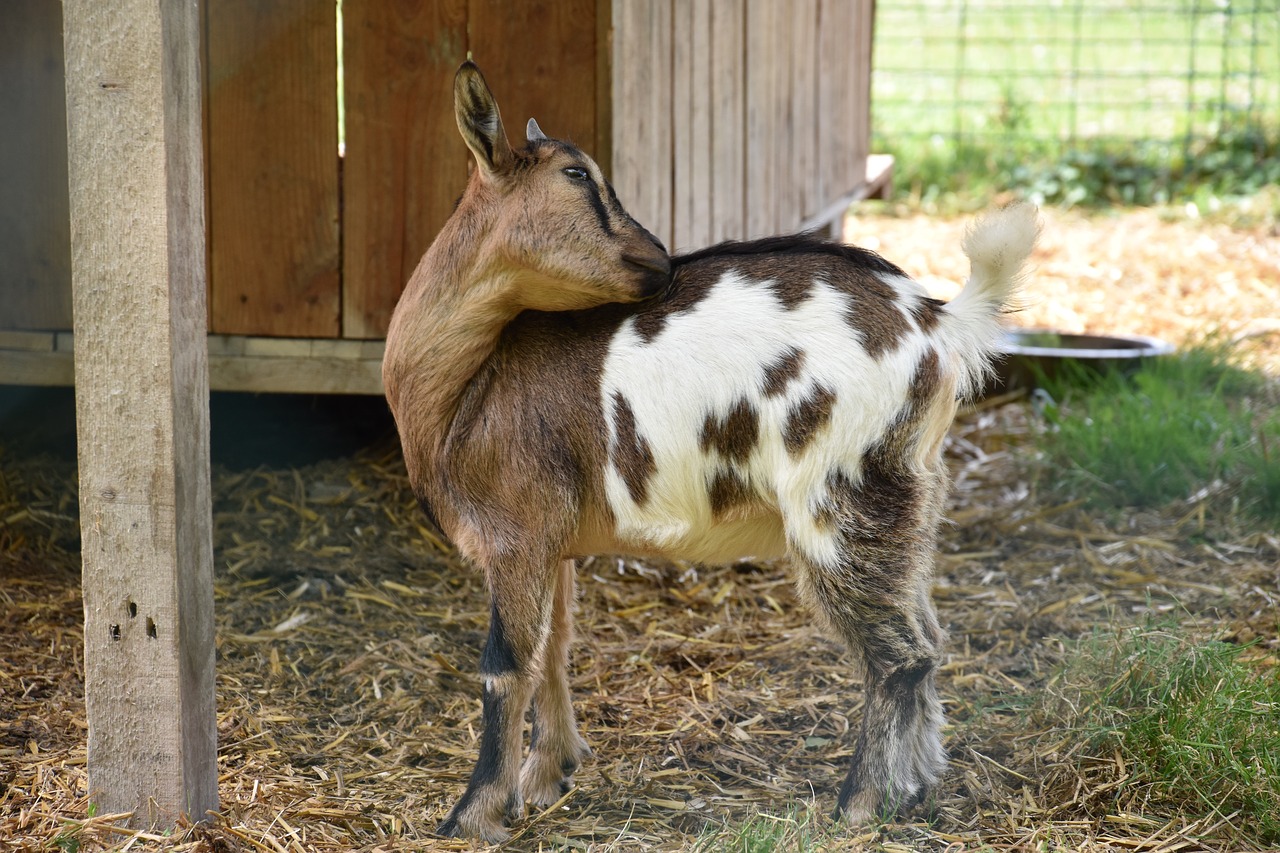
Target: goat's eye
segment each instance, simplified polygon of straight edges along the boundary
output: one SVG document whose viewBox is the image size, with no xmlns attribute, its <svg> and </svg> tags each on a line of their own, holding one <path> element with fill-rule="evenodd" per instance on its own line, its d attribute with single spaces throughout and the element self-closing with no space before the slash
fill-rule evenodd
<svg viewBox="0 0 1280 853">
<path fill-rule="evenodd" d="M 576 166 L 570 166 L 563 170 L 564 174 L 574 181 L 580 181 L 585 182 L 590 180 L 590 173 L 584 168 Z"/>
</svg>

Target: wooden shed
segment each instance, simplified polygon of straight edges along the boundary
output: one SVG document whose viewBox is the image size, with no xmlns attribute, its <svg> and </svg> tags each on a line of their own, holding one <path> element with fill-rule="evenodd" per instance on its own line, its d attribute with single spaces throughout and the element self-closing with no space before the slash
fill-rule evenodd
<svg viewBox="0 0 1280 853">
<path fill-rule="evenodd" d="M 207 0 L 199 6 L 203 61 L 209 383 L 214 390 L 379 393 L 382 339 L 399 292 L 464 186 L 469 158 L 452 118 L 451 79 L 469 52 L 484 70 L 512 129 L 533 115 L 549 135 L 571 138 L 600 161 L 626 207 L 674 250 L 830 223 L 868 186 L 869 95 L 873 0 L 430 0 L 394 3 L 372 0 Z M 59 0 L 8 0 L 0 5 L 0 359 L 0 384 L 71 385 L 74 380 L 62 4 Z"/>
</svg>

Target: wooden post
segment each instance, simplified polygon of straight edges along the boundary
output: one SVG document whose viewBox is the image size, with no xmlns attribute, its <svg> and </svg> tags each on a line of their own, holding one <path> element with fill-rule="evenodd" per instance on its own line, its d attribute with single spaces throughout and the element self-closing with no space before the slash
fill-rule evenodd
<svg viewBox="0 0 1280 853">
<path fill-rule="evenodd" d="M 172 825 L 181 813 L 200 821 L 217 803 L 211 524 L 200 69 L 200 0 L 64 0 L 76 390 L 85 617 L 85 661 L 90 795 L 101 813 L 133 812 L 133 826 Z"/>
</svg>

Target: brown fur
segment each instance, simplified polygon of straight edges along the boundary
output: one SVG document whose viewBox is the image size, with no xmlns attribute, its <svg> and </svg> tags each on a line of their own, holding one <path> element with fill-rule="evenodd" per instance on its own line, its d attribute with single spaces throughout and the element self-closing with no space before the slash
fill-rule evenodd
<svg viewBox="0 0 1280 853">
<path fill-rule="evenodd" d="M 755 446 L 759 436 L 759 415 L 747 400 L 739 400 L 727 414 L 721 417 L 713 413 L 707 413 L 700 438 L 700 446 L 703 452 L 715 451 L 725 459 L 737 462 L 745 461 Z"/>
<path fill-rule="evenodd" d="M 610 451 L 610 461 L 620 472 L 632 499 L 638 505 L 644 505 L 647 499 L 649 478 L 657 469 L 647 441 L 637 432 L 634 414 L 625 397 L 616 393 L 613 398 L 613 409 L 612 416 L 617 439 Z"/>
<path fill-rule="evenodd" d="M 767 397 L 776 397 L 784 394 L 789 384 L 798 377 L 805 358 L 804 353 L 800 350 L 792 348 L 777 361 L 771 364 L 766 368 L 764 376 L 763 391 Z"/>
<path fill-rule="evenodd" d="M 749 486 L 739 473 L 731 469 L 722 468 L 717 470 L 708 490 L 708 494 L 713 515 L 719 518 L 726 518 L 734 511 L 751 504 L 755 497 Z"/>
<path fill-rule="evenodd" d="M 793 408 L 789 411 L 783 437 L 788 452 L 794 456 L 800 454 L 825 426 L 829 422 L 836 399 L 834 393 L 826 387 L 818 386 L 813 388 L 808 396 L 795 404 Z"/>
</svg>

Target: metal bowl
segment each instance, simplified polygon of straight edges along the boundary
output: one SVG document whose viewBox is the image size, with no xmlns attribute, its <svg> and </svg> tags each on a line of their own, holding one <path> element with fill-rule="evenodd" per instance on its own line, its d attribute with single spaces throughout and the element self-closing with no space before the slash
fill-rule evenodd
<svg viewBox="0 0 1280 853">
<path fill-rule="evenodd" d="M 1004 357 L 997 364 L 997 379 L 988 390 L 989 394 L 1036 387 L 1039 376 L 1057 377 L 1065 363 L 1072 362 L 1089 370 L 1099 372 L 1107 370 L 1133 370 L 1146 359 L 1164 356 L 1174 352 L 1174 346 L 1157 338 L 1142 336 L 1101 335 L 1065 333 L 1050 329 L 1017 329 L 1008 331 L 999 348 Z"/>
</svg>

